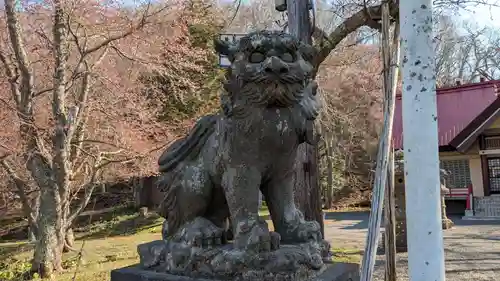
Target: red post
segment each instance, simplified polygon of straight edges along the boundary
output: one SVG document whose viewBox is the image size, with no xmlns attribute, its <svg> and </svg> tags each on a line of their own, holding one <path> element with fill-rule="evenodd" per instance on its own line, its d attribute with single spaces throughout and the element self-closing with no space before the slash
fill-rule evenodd
<svg viewBox="0 0 500 281">
<path fill-rule="evenodd" d="M 469 184 L 468 189 L 466 204 L 466 209 L 468 210 L 472 210 L 472 185 L 470 185 Z"/>
</svg>

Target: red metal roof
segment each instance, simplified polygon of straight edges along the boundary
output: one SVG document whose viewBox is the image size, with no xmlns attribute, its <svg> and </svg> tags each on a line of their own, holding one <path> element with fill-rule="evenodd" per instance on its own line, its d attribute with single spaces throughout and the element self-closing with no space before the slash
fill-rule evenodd
<svg viewBox="0 0 500 281">
<path fill-rule="evenodd" d="M 465 127 L 488 107 L 497 97 L 496 85 L 500 86 L 500 80 L 489 81 L 463 85 L 453 87 L 437 89 L 437 106 L 439 146 L 447 146 Z M 401 96 L 397 96 L 396 101 L 393 132 L 393 143 L 395 149 L 402 149 L 403 143 L 402 112 L 401 103 L 402 103 Z"/>
</svg>

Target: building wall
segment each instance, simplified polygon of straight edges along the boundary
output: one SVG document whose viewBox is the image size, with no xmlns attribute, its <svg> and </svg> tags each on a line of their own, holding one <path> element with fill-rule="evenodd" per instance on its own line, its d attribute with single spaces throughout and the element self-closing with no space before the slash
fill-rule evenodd
<svg viewBox="0 0 500 281">
<path fill-rule="evenodd" d="M 481 162 L 479 152 L 479 145 L 477 139 L 469 153 L 473 154 L 469 162 L 471 174 L 471 178 L 473 185 L 473 193 L 475 197 L 484 197 L 484 193 L 483 182 Z M 497 118 L 490 126 L 487 130 L 494 129 L 500 129 L 500 118 Z M 477 203 L 486 203 L 486 201 L 480 201 Z M 499 200 L 497 197 L 491 200 Z"/>
<path fill-rule="evenodd" d="M 485 196 L 481 197 L 475 197 L 474 200 L 474 215 L 480 217 L 500 217 L 500 196 L 489 196 L 483 197 Z"/>
<path fill-rule="evenodd" d="M 473 195 L 476 196 L 480 196 L 480 197 L 484 196 L 483 181 L 481 164 L 481 160 L 479 155 L 475 156 L 471 156 L 469 159 L 469 163 L 471 179 L 473 187 Z"/>
<path fill-rule="evenodd" d="M 482 197 L 484 194 L 483 181 L 482 172 L 481 159 L 479 153 L 479 142 L 476 140 L 469 150 L 466 152 L 469 158 L 469 165 L 471 180 L 473 187 L 473 195 Z"/>
<path fill-rule="evenodd" d="M 497 118 L 489 128 L 490 129 L 496 129 L 500 128 L 500 118 L 498 118 L 498 120 Z"/>
</svg>

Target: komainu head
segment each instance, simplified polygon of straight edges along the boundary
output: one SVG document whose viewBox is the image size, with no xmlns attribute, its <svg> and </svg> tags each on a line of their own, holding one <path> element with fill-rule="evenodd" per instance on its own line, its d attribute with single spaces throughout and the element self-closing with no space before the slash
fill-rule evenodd
<svg viewBox="0 0 500 281">
<path fill-rule="evenodd" d="M 279 31 L 258 31 L 249 34 L 234 43 L 216 40 L 215 44 L 217 52 L 227 56 L 231 62 L 231 66 L 228 72 L 228 80 L 225 87 L 235 106 L 270 107 L 290 107 L 300 102 L 302 98 L 304 88 L 311 76 L 313 69 L 312 62 L 314 55 L 314 48 L 301 42 L 289 34 Z"/>
</svg>

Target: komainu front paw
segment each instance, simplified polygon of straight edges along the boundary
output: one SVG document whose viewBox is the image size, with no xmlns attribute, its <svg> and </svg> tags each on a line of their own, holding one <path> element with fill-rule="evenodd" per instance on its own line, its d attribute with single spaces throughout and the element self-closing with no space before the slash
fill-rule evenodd
<svg viewBox="0 0 500 281">
<path fill-rule="evenodd" d="M 150 268 L 158 265 L 164 260 L 165 254 L 167 250 L 167 242 L 163 240 L 159 240 L 143 244 L 140 244 L 137 249 L 138 249 L 138 253 L 140 258 L 140 265 L 146 268 Z"/>
<path fill-rule="evenodd" d="M 209 220 L 202 217 L 199 217 L 186 224 L 178 230 L 176 234 L 172 236 L 172 240 L 179 243 L 184 243 L 188 245 L 196 247 L 211 248 L 226 242 L 223 239 L 223 229 L 216 226 Z"/>
<path fill-rule="evenodd" d="M 288 230 L 282 239 L 283 242 L 292 244 L 297 243 L 303 243 L 312 241 L 314 242 L 318 242 L 322 241 L 322 237 L 321 230 L 319 223 L 315 221 L 306 221 L 302 220 L 294 224 L 290 225 Z"/>
<path fill-rule="evenodd" d="M 236 226 L 236 233 L 234 241 L 235 248 L 242 250 L 246 250 L 256 252 L 267 252 L 279 248 L 280 235 L 278 233 L 269 231 L 267 223 L 265 221 L 259 220 L 255 221 L 251 220 L 244 220 L 246 221 L 239 222 Z"/>
</svg>

